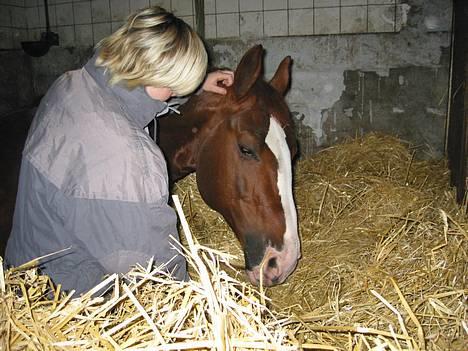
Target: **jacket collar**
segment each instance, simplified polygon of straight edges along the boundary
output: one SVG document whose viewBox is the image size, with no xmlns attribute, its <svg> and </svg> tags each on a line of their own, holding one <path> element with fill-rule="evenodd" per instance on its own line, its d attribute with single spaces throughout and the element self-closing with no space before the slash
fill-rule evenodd
<svg viewBox="0 0 468 351">
<path fill-rule="evenodd" d="M 96 51 L 92 58 L 88 61 L 84 67 L 86 71 L 90 74 L 100 87 L 106 92 L 111 94 L 116 97 L 120 104 L 120 106 L 127 116 L 141 128 L 143 128 L 159 114 L 168 109 L 168 103 L 161 101 L 152 99 L 146 92 L 143 86 L 139 86 L 130 90 L 120 83 L 118 83 L 113 85 L 109 84 L 110 76 L 109 72 L 102 67 L 94 65 L 98 55 Z"/>
</svg>

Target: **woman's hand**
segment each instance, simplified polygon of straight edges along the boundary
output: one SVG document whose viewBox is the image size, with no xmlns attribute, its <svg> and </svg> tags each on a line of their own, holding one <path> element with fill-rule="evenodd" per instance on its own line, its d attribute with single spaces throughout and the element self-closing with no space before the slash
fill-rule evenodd
<svg viewBox="0 0 468 351">
<path fill-rule="evenodd" d="M 232 86 L 234 79 L 234 74 L 232 71 L 224 70 L 218 70 L 208 74 L 201 88 L 205 91 L 212 92 L 224 95 L 227 93 L 226 89 L 222 86 L 218 85 L 218 83 L 222 83 L 225 86 Z"/>
</svg>

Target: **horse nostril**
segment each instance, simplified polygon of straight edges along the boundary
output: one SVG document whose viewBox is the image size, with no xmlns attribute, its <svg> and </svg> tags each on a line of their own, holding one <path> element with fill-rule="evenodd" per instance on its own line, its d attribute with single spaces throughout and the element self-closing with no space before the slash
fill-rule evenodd
<svg viewBox="0 0 468 351">
<path fill-rule="evenodd" d="M 277 268 L 277 262 L 276 258 L 273 258 L 269 259 L 268 263 L 268 267 L 271 268 Z"/>
</svg>

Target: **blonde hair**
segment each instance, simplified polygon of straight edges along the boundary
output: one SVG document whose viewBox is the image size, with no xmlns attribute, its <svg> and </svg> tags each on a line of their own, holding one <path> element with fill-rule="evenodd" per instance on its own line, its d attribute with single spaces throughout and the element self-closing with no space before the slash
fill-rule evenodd
<svg viewBox="0 0 468 351">
<path fill-rule="evenodd" d="M 168 87 L 178 96 L 184 96 L 194 91 L 202 82 L 206 74 L 208 57 L 203 42 L 194 30 L 182 20 L 160 7 L 155 6 L 144 9 L 129 16 L 125 24 L 115 32 L 98 43 L 97 48 L 101 49 L 96 64 L 109 70 L 111 75 L 110 83 L 114 84 L 122 81 L 130 88 L 140 86 Z"/>
</svg>

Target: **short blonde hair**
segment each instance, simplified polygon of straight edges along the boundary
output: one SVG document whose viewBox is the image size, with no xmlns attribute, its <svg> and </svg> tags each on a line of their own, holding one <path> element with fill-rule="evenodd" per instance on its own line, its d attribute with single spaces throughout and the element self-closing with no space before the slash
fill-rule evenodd
<svg viewBox="0 0 468 351">
<path fill-rule="evenodd" d="M 203 42 L 194 30 L 182 20 L 160 7 L 155 6 L 144 9 L 129 16 L 125 24 L 115 32 L 98 43 L 97 48 L 101 50 L 95 64 L 109 69 L 111 76 L 110 83 L 124 82 L 129 88 L 141 86 L 168 87 L 178 96 L 184 96 L 194 91 L 205 78 L 208 58 Z"/>
</svg>

